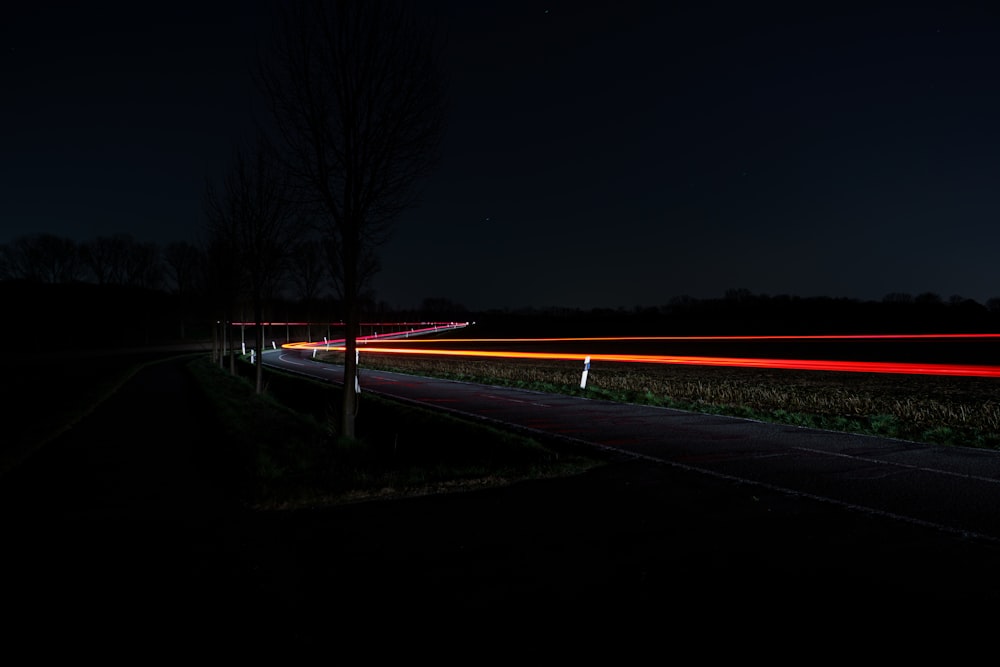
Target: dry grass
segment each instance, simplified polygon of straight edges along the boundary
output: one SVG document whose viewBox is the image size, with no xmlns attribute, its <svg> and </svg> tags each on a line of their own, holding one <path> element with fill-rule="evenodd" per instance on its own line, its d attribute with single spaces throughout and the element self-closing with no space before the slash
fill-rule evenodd
<svg viewBox="0 0 1000 667">
<path fill-rule="evenodd" d="M 953 444 L 994 447 L 1000 443 L 1000 382 L 991 378 L 821 372 L 645 364 L 593 365 L 588 375 L 587 390 L 619 399 L 735 413 L 798 423 L 825 426 L 843 423 L 844 428 Z M 498 384 L 543 387 L 578 394 L 582 368 L 578 362 L 459 359 L 410 356 L 368 356 L 362 367 L 392 369 L 415 374 L 492 381 Z"/>
</svg>

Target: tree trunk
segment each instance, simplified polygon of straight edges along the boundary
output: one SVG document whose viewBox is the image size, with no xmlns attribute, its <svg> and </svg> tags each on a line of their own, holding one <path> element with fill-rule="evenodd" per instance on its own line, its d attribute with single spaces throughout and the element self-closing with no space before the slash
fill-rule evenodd
<svg viewBox="0 0 1000 667">
<path fill-rule="evenodd" d="M 357 374 L 357 334 L 358 326 L 356 305 L 353 298 L 348 300 L 345 322 L 345 356 L 343 386 L 342 421 L 341 436 L 351 439 L 355 438 L 355 419 L 357 400 L 355 381 Z"/>
<path fill-rule="evenodd" d="M 255 390 L 258 395 L 262 394 L 263 390 L 263 365 L 262 361 L 263 357 L 264 333 L 263 326 L 263 307 L 259 301 L 254 305 L 255 329 L 255 335 L 254 339 L 255 351 Z"/>
<path fill-rule="evenodd" d="M 224 318 L 220 324 L 221 343 L 219 350 L 219 368 L 225 370 L 226 357 L 228 350 L 228 334 L 226 322 Z"/>
<path fill-rule="evenodd" d="M 342 423 L 341 436 L 351 439 L 355 439 L 355 418 L 357 410 L 357 395 L 355 382 L 357 375 L 357 337 L 359 329 L 359 274 L 360 240 L 359 236 L 360 224 L 355 223 L 348 226 L 353 231 L 343 236 L 343 289 L 345 332 L 345 352 L 343 386 Z M 349 214 L 347 219 L 354 219 Z"/>
<path fill-rule="evenodd" d="M 229 371 L 231 375 L 236 375 L 236 365 L 235 342 L 235 335 L 231 330 L 229 334 L 230 344 L 228 355 L 229 361 Z"/>
</svg>

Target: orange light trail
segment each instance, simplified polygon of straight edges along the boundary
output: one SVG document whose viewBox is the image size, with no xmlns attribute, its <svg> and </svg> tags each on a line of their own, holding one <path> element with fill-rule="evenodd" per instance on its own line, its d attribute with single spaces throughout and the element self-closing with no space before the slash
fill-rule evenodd
<svg viewBox="0 0 1000 667">
<path fill-rule="evenodd" d="M 426 331 L 438 330 L 443 327 L 452 328 L 461 328 L 469 325 L 469 322 L 443 322 L 423 321 L 421 322 L 363 322 L 358 325 L 362 327 L 381 326 L 415 326 L 422 327 Z M 345 326 L 345 322 L 300 322 L 268 321 L 259 323 L 263 326 L 332 326 L 340 328 Z M 236 326 L 256 327 L 256 322 L 234 321 L 229 324 Z"/>
<path fill-rule="evenodd" d="M 437 339 L 410 339 L 394 342 L 417 343 L 438 343 L 529 342 L 534 343 L 557 342 L 595 342 L 674 341 L 752 341 L 775 340 L 877 340 L 936 339 L 1000 339 L 1000 333 L 987 333 L 957 334 L 859 334 L 817 335 L 766 335 L 744 336 L 655 336 L 621 337 L 510 338 L 459 338 Z"/>
<path fill-rule="evenodd" d="M 440 349 L 404 347 L 386 347 L 384 345 L 444 343 L 451 344 L 508 343 L 623 342 L 649 341 L 739 341 L 794 340 L 903 340 L 926 339 L 947 340 L 1000 339 L 1000 333 L 878 334 L 816 335 L 694 336 L 587 337 L 567 338 L 472 338 L 426 339 L 420 335 L 444 328 L 461 328 L 469 323 L 419 323 L 422 328 L 388 335 L 358 336 L 359 349 L 366 353 L 408 354 L 465 357 L 581 361 L 589 357 L 594 362 L 693 365 L 800 370 L 983 377 L 1000 377 L 1000 366 L 928 363 L 829 360 L 627 354 L 597 354 L 460 349 Z M 285 343 L 282 347 L 288 349 L 320 349 L 344 351 L 343 339 L 320 342 Z"/>
<path fill-rule="evenodd" d="M 689 356 L 610 354 L 590 354 L 468 350 L 421 350 L 410 348 L 364 347 L 365 353 L 407 354 L 491 358 L 507 358 L 582 361 L 589 357 L 592 362 L 666 364 L 827 371 L 981 377 L 1000 377 L 1000 367 L 979 365 L 933 364 L 891 362 L 872 362 L 825 360 L 779 359 Z M 285 347 L 307 349 L 316 344 L 300 345 L 293 344 Z M 331 346 L 327 349 L 344 352 L 344 346 Z"/>
</svg>

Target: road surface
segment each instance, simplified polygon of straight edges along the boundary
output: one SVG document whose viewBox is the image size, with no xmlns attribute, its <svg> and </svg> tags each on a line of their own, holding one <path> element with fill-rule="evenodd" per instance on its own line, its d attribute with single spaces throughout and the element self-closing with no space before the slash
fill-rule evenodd
<svg viewBox="0 0 1000 667">
<path fill-rule="evenodd" d="M 995 454 L 791 429 L 750 422 L 362 370 L 362 388 L 611 448 L 623 456 L 577 476 L 524 482 L 478 491 L 369 502 L 318 510 L 253 512 L 234 506 L 205 466 L 217 434 L 181 359 L 147 366 L 84 419 L 1 479 L 0 504 L 5 639 L 10 653 L 63 658 L 96 655 L 129 661 L 196 654 L 222 660 L 272 655 L 283 664 L 321 655 L 374 657 L 387 648 L 404 649 L 412 656 L 523 656 L 557 651 L 560 657 L 590 654 L 599 645 L 645 660 L 649 649 L 732 657 L 850 653 L 852 658 L 881 649 L 899 657 L 947 644 L 950 656 L 993 640 L 983 629 L 1000 599 L 995 519 Z M 336 380 L 337 371 L 273 353 L 264 360 Z"/>
<path fill-rule="evenodd" d="M 681 469 L 754 485 L 794 496 L 805 497 L 1000 545 L 1000 452 L 971 448 L 938 446 L 892 439 L 765 423 L 747 419 L 591 399 L 373 370 L 361 369 L 361 390 L 460 414 L 525 431 L 543 433 Z M 342 382 L 343 367 L 316 361 L 306 352 L 278 350 L 265 352 L 266 365 L 334 382 Z"/>
</svg>

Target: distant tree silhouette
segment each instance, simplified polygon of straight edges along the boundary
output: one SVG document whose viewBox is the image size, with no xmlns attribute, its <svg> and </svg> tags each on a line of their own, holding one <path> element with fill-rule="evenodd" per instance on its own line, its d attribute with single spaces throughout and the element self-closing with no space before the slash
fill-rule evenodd
<svg viewBox="0 0 1000 667">
<path fill-rule="evenodd" d="M 81 260 L 80 245 L 73 240 L 43 232 L 19 237 L 10 243 L 0 246 L 0 278 L 31 281 L 54 284 L 75 282 L 82 279 L 85 274 Z"/>
<path fill-rule="evenodd" d="M 943 304 L 943 300 L 939 294 L 930 292 L 924 292 L 919 294 L 914 299 L 914 303 L 922 305 L 938 305 Z"/>
<path fill-rule="evenodd" d="M 671 297 L 668 303 L 668 307 L 681 307 L 690 306 L 697 303 L 698 300 L 686 294 L 678 295 Z"/>
<path fill-rule="evenodd" d="M 163 282 L 164 270 L 160 246 L 154 242 L 133 242 L 127 249 L 125 260 L 125 284 L 130 286 L 153 290 L 163 288 Z"/>
<path fill-rule="evenodd" d="M 896 292 L 886 293 L 882 300 L 885 304 L 906 304 L 913 303 L 914 299 L 912 295 L 908 293 Z"/>
<path fill-rule="evenodd" d="M 444 121 L 444 98 L 434 31 L 401 2 L 333 1 L 312 0 L 281 5 L 286 10 L 276 18 L 277 33 L 269 51 L 260 59 L 255 78 L 269 103 L 285 161 L 302 202 L 308 205 L 322 233 L 335 286 L 343 304 L 345 327 L 345 377 L 339 434 L 353 439 L 357 397 L 355 391 L 357 337 L 360 319 L 359 303 L 369 282 L 379 267 L 375 250 L 388 239 L 391 224 L 402 210 L 414 205 L 414 185 L 435 165 Z"/>
<path fill-rule="evenodd" d="M 733 302 L 744 303 L 753 299 L 754 295 L 749 289 L 743 288 L 730 288 L 725 291 L 725 300 Z"/>
<path fill-rule="evenodd" d="M 83 259 L 90 272 L 92 277 L 98 285 L 117 284 L 124 284 L 126 246 L 131 242 L 131 237 L 124 235 L 118 235 L 110 237 L 101 236 L 84 244 L 82 248 Z"/>
<path fill-rule="evenodd" d="M 128 234 L 116 234 L 112 236 L 101 236 L 81 246 L 81 257 L 93 280 L 100 285 L 120 285 L 156 289 L 162 287 L 163 268 L 158 245 L 152 242 L 139 242 Z"/>
<path fill-rule="evenodd" d="M 203 263 L 203 251 L 196 245 L 187 241 L 176 241 L 168 244 L 164 251 L 164 260 L 170 285 L 177 299 L 178 306 L 179 336 L 182 341 L 186 338 L 186 327 L 187 309 L 189 297 L 194 289 Z"/>
<path fill-rule="evenodd" d="M 329 281 L 328 267 L 322 242 L 313 238 L 304 238 L 292 246 L 291 259 L 288 275 L 289 282 L 305 309 L 305 319 L 307 323 L 307 340 L 311 342 L 311 321 L 313 314 L 313 307 L 316 301 L 320 297 Z"/>
</svg>

